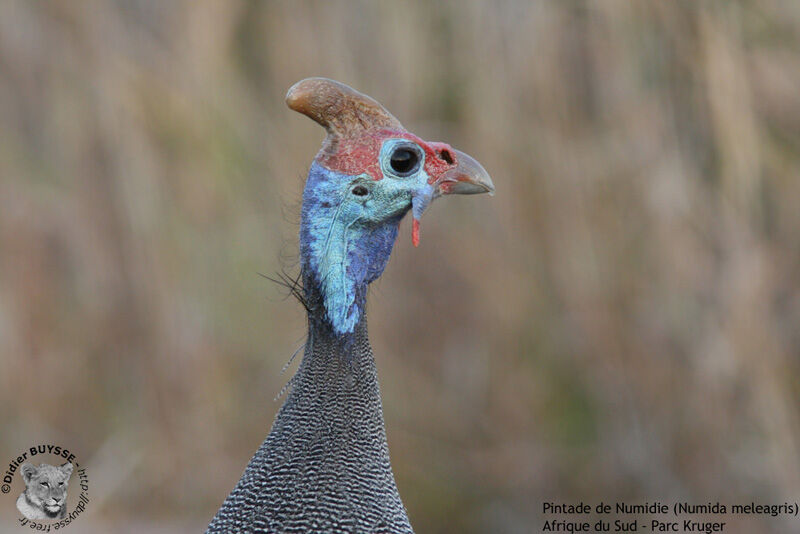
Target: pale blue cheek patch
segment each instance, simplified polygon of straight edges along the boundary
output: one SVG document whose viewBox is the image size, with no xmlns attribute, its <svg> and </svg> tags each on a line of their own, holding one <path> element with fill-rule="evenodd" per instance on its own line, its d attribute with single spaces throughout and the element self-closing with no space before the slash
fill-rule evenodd
<svg viewBox="0 0 800 534">
<path fill-rule="evenodd" d="M 304 266 L 310 270 L 322 296 L 327 316 L 338 333 L 351 332 L 358 320 L 358 311 L 354 309 L 355 291 L 351 284 L 347 284 L 346 265 L 346 232 L 341 223 L 348 214 L 342 212 L 343 197 L 346 192 L 343 185 L 347 178 L 322 167 L 315 162 L 311 167 L 304 192 L 300 238 L 301 254 Z"/>
<path fill-rule="evenodd" d="M 301 256 L 304 268 L 309 270 L 318 286 L 324 303 L 326 316 L 337 334 L 351 333 L 362 317 L 368 284 L 380 276 L 387 262 L 397 235 L 399 222 L 408 207 L 408 194 L 379 194 L 383 189 L 376 191 L 376 199 L 371 196 L 361 199 L 352 196 L 351 187 L 354 177 L 341 175 L 322 167 L 315 162 L 311 167 L 304 192 L 300 238 Z M 373 181 L 366 184 L 372 189 L 377 187 Z"/>
<path fill-rule="evenodd" d="M 423 184 L 419 184 L 414 191 L 412 199 L 412 214 L 415 219 L 419 220 L 426 209 L 428 208 L 434 197 L 434 187 L 426 182 L 428 180 L 424 180 Z"/>
</svg>

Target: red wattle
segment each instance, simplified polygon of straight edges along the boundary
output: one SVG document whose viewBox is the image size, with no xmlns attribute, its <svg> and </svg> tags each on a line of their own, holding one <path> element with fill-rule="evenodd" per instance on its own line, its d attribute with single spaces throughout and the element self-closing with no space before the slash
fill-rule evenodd
<svg viewBox="0 0 800 534">
<path fill-rule="evenodd" d="M 412 223 L 412 243 L 414 247 L 418 247 L 420 239 L 420 221 L 415 218 Z"/>
</svg>

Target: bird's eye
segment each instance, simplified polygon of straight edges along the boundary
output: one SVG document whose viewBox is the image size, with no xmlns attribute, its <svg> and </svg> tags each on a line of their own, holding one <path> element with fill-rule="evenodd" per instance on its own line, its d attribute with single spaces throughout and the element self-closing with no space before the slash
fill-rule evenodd
<svg viewBox="0 0 800 534">
<path fill-rule="evenodd" d="M 369 191 L 368 190 L 365 186 L 361 185 L 356 185 L 351 191 L 353 195 L 360 196 L 365 196 L 367 195 Z"/>
<path fill-rule="evenodd" d="M 419 157 L 416 151 L 408 147 L 403 146 L 398 148 L 391 154 L 390 161 L 390 166 L 395 173 L 400 176 L 408 176 L 416 172 L 419 165 Z"/>
</svg>

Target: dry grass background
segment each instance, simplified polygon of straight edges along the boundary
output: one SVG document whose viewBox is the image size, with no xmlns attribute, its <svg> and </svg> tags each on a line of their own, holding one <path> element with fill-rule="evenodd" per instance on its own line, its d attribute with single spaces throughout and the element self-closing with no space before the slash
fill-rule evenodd
<svg viewBox="0 0 800 534">
<path fill-rule="evenodd" d="M 383 2 L 102 1 L 0 2 L 0 451 L 5 461 L 35 442 L 68 443 L 89 465 L 92 501 L 81 531 L 194 532 L 203 529 L 265 435 L 280 402 L 272 401 L 295 368 L 279 372 L 305 335 L 302 309 L 256 273 L 296 268 L 297 209 L 305 171 L 322 138 L 322 129 L 286 108 L 282 98 L 290 84 L 311 74 L 337 78 L 375 97 L 424 139 L 445 140 L 478 158 L 493 175 L 497 196 L 442 200 L 424 218 L 421 248 L 413 251 L 406 224 L 384 277 L 371 292 L 370 314 L 395 474 L 418 532 L 532 532 L 541 524 L 541 500 L 796 501 L 800 493 L 800 3 L 791 0 L 750 2 L 509 1 Z M 789 532 L 796 528 L 780 520 L 728 518 L 728 532 Z M 15 512 L 6 498 L 1 515 Z"/>
</svg>

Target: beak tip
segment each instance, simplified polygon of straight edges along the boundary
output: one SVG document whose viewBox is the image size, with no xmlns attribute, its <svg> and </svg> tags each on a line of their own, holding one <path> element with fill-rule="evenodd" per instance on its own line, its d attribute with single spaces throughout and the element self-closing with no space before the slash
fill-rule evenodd
<svg viewBox="0 0 800 534">
<path fill-rule="evenodd" d="M 486 188 L 486 192 L 490 196 L 494 196 L 495 192 L 495 187 L 491 178 L 488 174 L 486 174 L 483 181 L 481 185 L 482 185 Z"/>
<path fill-rule="evenodd" d="M 490 176 L 480 163 L 470 156 L 458 150 L 453 150 L 456 154 L 458 163 L 456 167 L 444 174 L 441 181 L 442 184 L 449 182 L 446 188 L 442 187 L 444 193 L 449 194 L 479 194 L 488 193 L 490 196 L 494 196 L 495 188 Z"/>
</svg>

